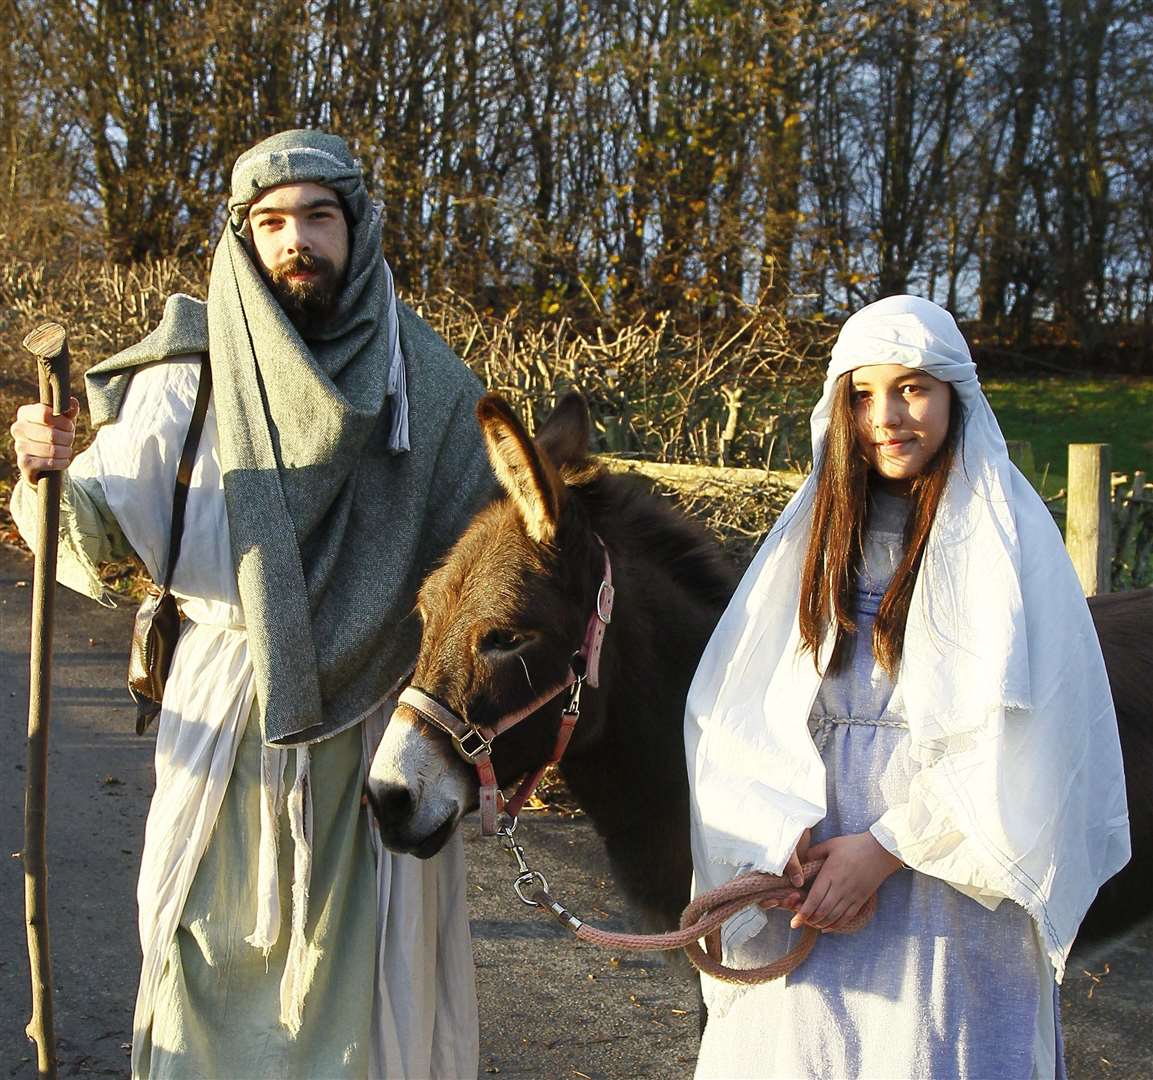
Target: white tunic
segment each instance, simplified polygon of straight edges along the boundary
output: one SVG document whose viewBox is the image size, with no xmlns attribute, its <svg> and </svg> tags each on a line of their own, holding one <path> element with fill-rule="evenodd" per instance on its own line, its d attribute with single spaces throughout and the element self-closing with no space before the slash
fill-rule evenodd
<svg viewBox="0 0 1153 1080">
<path fill-rule="evenodd" d="M 186 618 L 166 690 L 155 749 L 157 786 L 148 817 L 138 892 L 143 965 L 133 1031 L 133 1072 L 137 1075 L 203 1075 L 224 1067 L 231 1075 L 376 1076 L 399 1078 L 476 1076 L 478 1025 L 460 836 L 428 862 L 384 851 L 359 791 L 386 716 L 383 706 L 362 726 L 311 749 L 260 748 L 251 791 L 238 791 L 234 770 L 247 727 L 256 724 L 254 680 L 230 548 L 213 407 L 210 403 L 189 492 L 182 550 L 171 585 Z M 91 595 L 99 595 L 93 564 L 116 554 L 122 536 L 159 581 L 167 551 L 175 474 L 199 379 L 198 359 L 153 364 L 135 374 L 117 422 L 105 426 L 69 470 L 60 580 Z M 199 915 L 201 926 L 182 919 L 191 891 L 211 897 L 217 883 L 196 879 L 210 845 L 212 873 L 255 883 L 238 902 L 246 910 L 243 940 L 228 940 L 223 958 L 213 955 L 211 909 Z M 347 1000 L 359 979 L 321 971 L 332 945 L 317 945 L 322 930 L 338 941 L 341 918 L 376 936 L 362 963 L 375 954 L 373 1002 Z M 255 958 L 278 983 L 268 1000 L 279 998 L 279 1016 L 257 1015 L 245 1023 L 245 1001 L 203 1000 L 222 985 L 233 958 L 251 968 Z M 329 829 L 351 838 L 348 859 L 336 864 L 312 844 Z M 27 537 L 35 531 L 31 500 L 19 495 L 12 509 Z M 215 830 L 227 798 L 241 816 L 237 828 Z M 349 822 L 314 821 L 315 803 L 350 817 Z M 239 1015 L 243 1041 L 231 1047 L 224 1026 Z M 213 1034 L 196 1046 L 197 1010 Z M 358 881 L 368 882 L 376 905 L 354 896 Z M 271 1028 L 255 1051 L 250 1035 L 263 1024 Z M 310 895 L 324 897 L 323 911 L 310 911 Z M 155 1045 L 155 1032 L 165 1031 L 170 1046 Z M 357 1031 L 357 1017 L 368 1017 L 368 1031 Z M 334 1061 L 331 1046 L 344 1047 Z"/>
</svg>

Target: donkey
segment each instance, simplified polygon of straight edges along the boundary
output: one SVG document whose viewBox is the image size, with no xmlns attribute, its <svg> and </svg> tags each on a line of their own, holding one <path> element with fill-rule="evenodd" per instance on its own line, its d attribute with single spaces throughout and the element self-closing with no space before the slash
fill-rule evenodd
<svg viewBox="0 0 1153 1080">
<path fill-rule="evenodd" d="M 609 473 L 587 456 L 591 422 L 584 400 L 575 391 L 562 399 L 533 441 L 505 401 L 491 394 L 481 399 L 477 412 L 497 478 L 506 496 L 480 511 L 445 561 L 423 583 L 417 599 L 424 635 L 411 685 L 475 725 L 492 726 L 506 713 L 533 704 L 546 689 L 563 683 L 586 634 L 590 613 L 600 605 L 607 556 L 616 602 L 599 661 L 599 686 L 583 686 L 580 716 L 560 766 L 563 777 L 602 838 L 617 882 L 648 928 L 674 926 L 688 898 L 691 873 L 687 777 L 682 744 L 683 704 L 699 658 L 735 584 L 735 574 L 706 530 L 677 513 L 640 478 Z M 465 813 L 478 806 L 478 774 L 404 702 L 394 712 L 371 767 L 368 792 L 388 848 L 427 857 L 439 850 Z M 491 753 L 498 783 L 503 787 L 540 765 L 553 747 L 566 697 L 562 693 L 497 739 Z"/>
<path fill-rule="evenodd" d="M 560 771 L 603 839 L 616 879 L 649 928 L 675 927 L 688 896 L 691 875 L 687 781 L 682 738 L 683 705 L 699 656 L 733 589 L 735 577 L 706 531 L 673 511 L 643 480 L 609 473 L 586 457 L 590 419 L 582 399 L 575 392 L 562 400 L 533 443 L 504 401 L 490 394 L 477 409 L 496 475 L 507 496 L 481 511 L 444 562 L 423 584 L 417 603 L 425 628 L 413 682 L 457 714 L 484 726 L 538 698 L 542 690 L 562 682 L 596 603 L 607 548 L 618 600 L 601 661 L 600 688 L 583 690 L 582 713 Z M 1151 913 L 1151 895 L 1141 886 L 1153 862 L 1153 623 L 1153 588 L 1089 599 L 1114 696 L 1125 765 L 1133 843 L 1133 861 L 1102 889 L 1080 931 L 1083 944 L 1122 930 Z M 407 705 L 396 709 L 372 764 L 368 789 L 387 847 L 425 857 L 435 854 L 478 798 L 477 773 Z M 492 753 L 502 788 L 548 759 L 563 708 L 563 694 L 499 737 Z"/>
</svg>

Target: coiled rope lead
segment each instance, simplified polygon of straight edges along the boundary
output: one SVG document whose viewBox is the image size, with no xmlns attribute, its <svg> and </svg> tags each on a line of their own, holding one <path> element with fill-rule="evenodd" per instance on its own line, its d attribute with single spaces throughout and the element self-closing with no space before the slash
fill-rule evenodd
<svg viewBox="0 0 1153 1080">
<path fill-rule="evenodd" d="M 704 974 L 723 982 L 735 984 L 756 984 L 770 981 L 791 973 L 807 958 L 821 932 L 807 925 L 797 945 L 779 959 L 757 968 L 741 969 L 725 966 L 720 960 L 719 928 L 727 920 L 741 911 L 756 906 L 771 909 L 799 889 L 782 876 L 760 872 L 747 873 L 694 899 L 682 913 L 679 931 L 651 935 L 614 933 L 591 926 L 575 916 L 549 894 L 543 878 L 529 870 L 536 888 L 522 899 L 548 910 L 580 940 L 606 949 L 622 951 L 666 951 L 682 948 L 693 965 Z M 877 902 L 872 896 L 853 919 L 834 933 L 856 932 L 871 919 Z M 806 887 L 814 879 L 823 863 L 817 859 L 802 866 Z M 706 949 L 700 946 L 701 939 L 706 940 Z"/>
</svg>

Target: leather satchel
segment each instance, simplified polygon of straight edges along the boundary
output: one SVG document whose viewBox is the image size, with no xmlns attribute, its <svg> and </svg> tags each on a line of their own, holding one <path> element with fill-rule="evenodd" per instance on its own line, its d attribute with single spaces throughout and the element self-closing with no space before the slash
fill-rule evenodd
<svg viewBox="0 0 1153 1080">
<path fill-rule="evenodd" d="M 165 686 L 180 632 L 181 614 L 175 598 L 170 591 L 173 572 L 180 553 L 186 503 L 195 456 L 204 422 L 211 390 L 211 369 L 206 354 L 201 361 L 201 374 L 195 404 L 178 466 L 174 492 L 168 556 L 163 584 L 150 586 L 148 595 L 136 613 L 129 657 L 128 688 L 137 706 L 136 733 L 142 735 L 160 712 Z"/>
</svg>

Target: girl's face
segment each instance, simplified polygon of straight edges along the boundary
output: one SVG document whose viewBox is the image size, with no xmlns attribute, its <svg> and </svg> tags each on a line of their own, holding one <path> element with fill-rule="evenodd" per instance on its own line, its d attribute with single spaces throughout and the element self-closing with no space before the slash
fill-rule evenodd
<svg viewBox="0 0 1153 1080">
<path fill-rule="evenodd" d="M 914 478 L 921 474 L 945 441 L 950 421 L 951 394 L 947 384 L 925 373 L 898 365 L 877 365 L 858 368 L 851 373 L 853 415 L 858 445 L 869 464 L 894 490 L 907 490 Z"/>
</svg>

